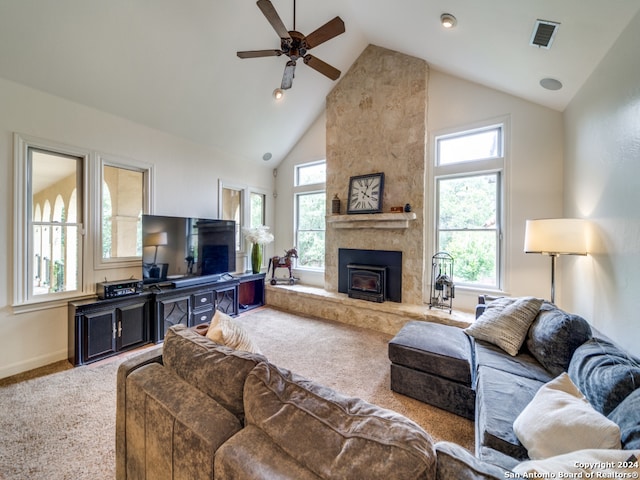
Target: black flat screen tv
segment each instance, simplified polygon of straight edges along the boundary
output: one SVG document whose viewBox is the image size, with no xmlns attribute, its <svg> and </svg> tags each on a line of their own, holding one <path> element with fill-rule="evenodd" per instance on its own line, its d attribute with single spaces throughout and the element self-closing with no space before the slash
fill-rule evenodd
<svg viewBox="0 0 640 480">
<path fill-rule="evenodd" d="M 150 215 L 142 215 L 143 258 L 142 267 L 142 277 L 145 284 L 162 283 L 187 284 L 218 280 L 223 275 L 236 271 L 236 222 L 227 220 Z"/>
</svg>

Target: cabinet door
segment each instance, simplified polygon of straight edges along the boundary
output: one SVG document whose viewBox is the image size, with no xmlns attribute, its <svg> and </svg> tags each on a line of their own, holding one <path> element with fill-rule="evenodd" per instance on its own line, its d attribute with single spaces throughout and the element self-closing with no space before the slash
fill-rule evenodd
<svg viewBox="0 0 640 480">
<path fill-rule="evenodd" d="M 173 325 L 182 324 L 189 327 L 190 300 L 190 296 L 183 297 L 170 299 L 159 299 L 157 305 L 157 326 L 159 330 L 157 333 L 158 337 L 155 341 L 162 341 L 168 329 Z"/>
<path fill-rule="evenodd" d="M 148 341 L 147 314 L 147 302 L 141 302 L 116 309 L 118 336 L 118 350 L 130 348 Z"/>
<path fill-rule="evenodd" d="M 237 285 L 231 287 L 219 290 L 216 290 L 216 303 L 215 308 L 229 315 L 234 315 L 234 316 L 238 314 L 237 301 L 236 302 L 238 289 Z"/>
<path fill-rule="evenodd" d="M 116 317 L 115 309 L 107 310 L 84 315 L 84 330 L 86 333 L 83 340 L 85 343 L 83 362 L 87 362 L 111 355 L 117 351 L 116 342 Z"/>
</svg>

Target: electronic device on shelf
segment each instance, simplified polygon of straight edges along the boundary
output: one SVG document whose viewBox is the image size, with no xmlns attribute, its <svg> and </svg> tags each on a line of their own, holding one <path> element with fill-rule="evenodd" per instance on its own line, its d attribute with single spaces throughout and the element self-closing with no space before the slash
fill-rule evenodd
<svg viewBox="0 0 640 480">
<path fill-rule="evenodd" d="M 129 279 L 127 280 L 123 280 L 107 282 L 98 282 L 96 285 L 96 293 L 100 299 L 109 299 L 122 297 L 141 293 L 143 290 L 143 281 L 136 279 Z"/>
<path fill-rule="evenodd" d="M 236 222 L 228 220 L 152 215 L 142 215 L 143 260 L 142 265 L 142 276 L 144 284 L 170 284 L 174 287 L 189 286 L 211 281 L 217 276 L 221 277 L 236 270 Z"/>
</svg>

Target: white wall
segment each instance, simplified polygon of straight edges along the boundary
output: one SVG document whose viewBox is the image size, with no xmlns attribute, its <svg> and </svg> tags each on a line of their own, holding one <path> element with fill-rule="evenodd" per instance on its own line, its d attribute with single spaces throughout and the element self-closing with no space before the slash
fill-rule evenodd
<svg viewBox="0 0 640 480">
<path fill-rule="evenodd" d="M 220 178 L 233 183 L 253 186 L 269 192 L 274 188 L 271 167 L 259 164 L 249 169 L 240 165 L 237 159 L 223 153 L 60 98 L 0 79 L 0 219 L 0 351 L 0 378 L 67 358 L 67 306 L 16 315 L 12 306 L 13 208 L 13 137 L 14 132 L 112 155 L 118 158 L 127 158 L 155 165 L 155 213 L 168 215 L 214 217 L 218 216 L 218 182 Z M 100 281 L 106 276 L 111 280 L 141 275 L 138 269 L 95 272 L 93 281 Z M 272 197 L 270 193 L 267 197 L 267 223 L 274 222 Z"/>
<path fill-rule="evenodd" d="M 640 65 L 637 54 L 637 47 L 640 43 L 640 13 L 631 22 L 565 111 L 566 150 L 565 183 L 565 210 L 567 214 L 590 219 L 593 227 L 593 236 L 588 258 L 576 258 L 563 284 L 563 290 L 570 294 L 567 304 L 571 310 L 581 314 L 597 328 L 636 354 L 640 354 L 640 314 L 637 301 L 640 289 L 640 153 Z"/>
<path fill-rule="evenodd" d="M 322 112 L 303 136 L 277 168 L 276 188 L 277 198 L 275 199 L 276 225 L 274 232 L 275 239 L 274 243 L 276 255 L 280 255 L 293 246 L 295 241 L 293 219 L 294 221 L 294 174 L 296 165 L 309 162 L 326 159 L 326 115 L 323 107 Z M 324 272 L 295 269 L 294 276 L 300 279 L 301 283 L 320 287 L 324 286 Z M 328 201 L 333 197 L 333 193 L 327 192 Z"/>
<path fill-rule="evenodd" d="M 504 236 L 506 271 L 504 293 L 515 296 L 531 295 L 549 299 L 550 295 L 550 257 L 523 253 L 525 219 L 561 216 L 562 210 L 562 182 L 563 136 L 562 113 L 486 87 L 440 72 L 432 70 L 429 85 L 428 127 L 430 135 L 429 166 L 433 161 L 433 136 L 453 128 L 472 127 L 480 122 L 507 117 L 508 139 L 509 143 L 506 158 L 507 191 L 505 201 L 506 226 Z M 464 309 L 471 309 L 477 302 L 477 296 L 479 292 L 457 288 L 454 306 Z M 428 239 L 428 258 L 433 254 L 433 234 Z M 431 220 L 427 225 L 433 225 L 433 206 L 430 204 Z M 433 196 L 430 191 L 426 196 L 428 203 Z M 555 300 L 563 300 L 559 290 Z"/>
<path fill-rule="evenodd" d="M 495 90 L 436 71 L 431 70 L 429 82 L 428 127 L 430 134 L 429 157 L 426 161 L 431 162 L 433 133 L 453 128 L 471 126 L 485 120 L 508 116 L 511 143 L 508 155 L 508 178 L 510 187 L 507 199 L 508 228 L 505 232 L 507 271 L 505 293 L 512 295 L 534 295 L 549 299 L 550 289 L 550 259 L 545 256 L 524 254 L 524 225 L 527 218 L 551 217 L 560 216 L 562 212 L 562 180 L 563 126 L 561 113 Z M 277 187 L 277 250 L 281 250 L 286 246 L 281 239 L 293 238 L 293 221 L 292 190 L 294 165 L 322 158 L 326 149 L 325 117 L 323 113 L 278 168 Z M 478 291 L 465 291 L 457 288 L 454 308 L 472 310 L 477 302 Z M 433 256 L 432 232 L 428 232 L 426 258 Z M 425 211 L 432 212 L 432 193 L 427 192 Z M 309 283 L 322 287 L 323 283 L 319 277 L 304 279 Z M 327 192 L 327 199 L 331 199 L 334 192 Z M 556 298 L 562 298 L 559 290 Z"/>
</svg>

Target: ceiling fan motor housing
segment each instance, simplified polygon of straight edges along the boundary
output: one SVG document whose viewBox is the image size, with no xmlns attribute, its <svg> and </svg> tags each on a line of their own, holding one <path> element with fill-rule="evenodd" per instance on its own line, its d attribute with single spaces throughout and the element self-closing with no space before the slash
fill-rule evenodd
<svg viewBox="0 0 640 480">
<path fill-rule="evenodd" d="M 289 31 L 290 38 L 285 39 L 281 39 L 281 48 L 283 53 L 291 58 L 292 61 L 296 61 L 299 57 L 300 58 L 304 57 L 307 53 L 308 47 L 306 41 L 306 37 L 299 32 L 295 31 Z"/>
</svg>

